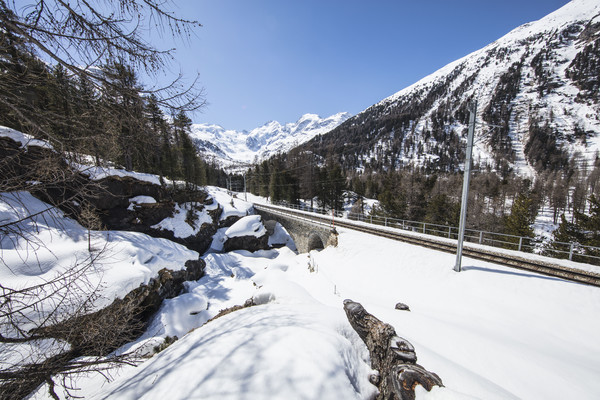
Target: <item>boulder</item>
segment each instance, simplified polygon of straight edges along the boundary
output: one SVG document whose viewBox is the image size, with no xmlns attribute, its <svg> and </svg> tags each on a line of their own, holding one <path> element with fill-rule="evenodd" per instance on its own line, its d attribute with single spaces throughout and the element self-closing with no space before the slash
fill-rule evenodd
<svg viewBox="0 0 600 400">
<path fill-rule="evenodd" d="M 223 250 L 227 252 L 235 250 L 245 250 L 253 252 L 259 250 L 266 250 L 270 248 L 269 243 L 269 235 L 267 230 L 263 224 L 262 219 L 260 215 L 250 215 L 239 219 L 238 221 L 228 228 L 225 234 L 226 239 L 224 243 Z"/>
<path fill-rule="evenodd" d="M 222 249 L 226 252 L 237 250 L 246 250 L 252 252 L 260 250 L 268 250 L 270 247 L 268 243 L 269 236 L 266 234 L 259 237 L 249 235 L 227 238 Z"/>
</svg>

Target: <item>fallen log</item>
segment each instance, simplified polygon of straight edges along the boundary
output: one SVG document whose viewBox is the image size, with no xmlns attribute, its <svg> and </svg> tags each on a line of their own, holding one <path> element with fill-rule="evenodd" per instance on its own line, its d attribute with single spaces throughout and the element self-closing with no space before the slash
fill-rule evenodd
<svg viewBox="0 0 600 400">
<path fill-rule="evenodd" d="M 437 374 L 429 371 L 417 363 L 417 356 L 411 343 L 397 335 L 392 326 L 381 321 L 366 311 L 361 304 L 350 300 L 344 300 L 344 309 L 351 325 L 365 343 L 370 353 L 372 368 L 378 371 L 378 375 L 370 376 L 370 381 L 378 387 L 379 391 L 378 400 L 415 400 L 414 388 L 420 384 L 429 392 L 434 386 L 443 386 L 442 381 Z"/>
</svg>

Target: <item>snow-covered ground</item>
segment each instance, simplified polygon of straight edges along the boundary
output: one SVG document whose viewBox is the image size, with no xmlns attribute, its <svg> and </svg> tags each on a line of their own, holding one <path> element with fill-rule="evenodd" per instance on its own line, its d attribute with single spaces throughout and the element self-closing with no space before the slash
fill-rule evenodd
<svg viewBox="0 0 600 400">
<path fill-rule="evenodd" d="M 339 246 L 299 256 L 286 248 L 250 253 L 242 251 L 205 255 L 208 274 L 197 282 L 189 283 L 187 293 L 166 302 L 148 332 L 134 347 L 167 335 L 180 337 L 168 348 L 137 367 L 128 367 L 114 373 L 115 381 L 106 383 L 98 376 L 79 379 L 81 395 L 94 399 L 189 399 L 368 399 L 374 392 L 367 380 L 369 370 L 366 348 L 348 324 L 341 304 L 345 297 L 361 302 L 369 312 L 394 326 L 398 334 L 413 342 L 421 365 L 439 374 L 446 386 L 428 393 L 421 389 L 416 392 L 419 399 L 596 399 L 600 397 L 600 343 L 597 339 L 600 323 L 600 289 L 512 269 L 467 258 L 463 261 L 464 270 L 458 274 L 452 271 L 455 256 L 339 228 Z M 251 297 L 258 305 L 231 313 L 203 325 L 220 310 L 243 302 Z M 394 310 L 397 301 L 409 304 L 411 312 Z M 48 398 L 42 389 L 34 398 Z"/>
<path fill-rule="evenodd" d="M 370 371 L 367 349 L 349 325 L 341 304 L 346 297 L 362 303 L 369 312 L 395 327 L 397 333 L 413 343 L 421 365 L 440 375 L 446 386 L 429 392 L 417 388 L 417 399 L 600 399 L 600 343 L 597 338 L 600 327 L 600 289 L 465 258 L 462 273 L 452 271 L 455 256 L 339 228 L 339 246 L 308 254 L 296 254 L 287 247 L 271 251 L 219 253 L 226 235 L 252 235 L 263 230 L 256 217 L 247 217 L 235 229 L 221 228 L 214 237 L 212 252 L 202 255 L 207 264 L 206 275 L 196 282 L 187 282 L 185 293 L 165 301 L 146 332 L 137 340 L 118 351 L 137 351 L 150 357 L 144 363 L 111 371 L 112 382 L 105 382 L 101 375 L 83 375 L 74 380 L 77 395 L 90 399 L 370 399 L 376 389 L 367 381 Z M 0 219 L 3 223 L 20 220 L 18 232 L 0 237 L 0 279 L 4 287 L 20 288 L 48 281 L 104 251 L 87 272 L 90 285 L 103 291 L 96 307 L 105 305 L 153 277 L 162 268 L 181 269 L 186 260 L 198 258 L 198 254 L 172 242 L 132 232 L 91 232 L 25 192 L 0 195 Z M 207 189 L 224 209 L 223 219 L 233 214 L 242 217 L 252 212 L 252 205 L 217 188 Z M 0 365 L 26 353 L 51 354 L 49 342 L 27 349 L 2 345 Z M 209 321 L 223 309 L 242 304 L 252 298 L 255 305 Z M 151 356 L 156 346 L 175 335 L 179 339 L 163 351 Z M 131 198 L 131 206 L 156 201 L 147 197 Z M 31 399 L 48 399 L 48 392 L 42 386 Z M 397 301 L 410 305 L 411 312 L 394 310 Z M 175 218 L 169 221 L 174 231 L 187 222 Z M 31 314 L 32 326 L 45 315 Z M 284 243 L 285 230 L 279 229 L 276 236 Z M 34 213 L 35 218 L 21 220 Z"/>
<path fill-rule="evenodd" d="M 199 254 L 181 245 L 165 239 L 153 238 L 143 233 L 119 231 L 88 231 L 75 221 L 65 216 L 62 212 L 35 198 L 29 192 L 16 192 L 12 193 L 0 193 L 0 220 L 3 225 L 15 223 L 10 233 L 4 230 L 0 240 L 0 280 L 3 286 L 18 289 L 48 282 L 66 273 L 70 270 L 90 264 L 85 275 L 90 281 L 90 286 L 101 288 L 102 295 L 95 303 L 95 310 L 104 307 L 157 275 L 158 271 L 163 268 L 178 270 L 184 268 L 185 261 L 198 259 Z"/>
</svg>

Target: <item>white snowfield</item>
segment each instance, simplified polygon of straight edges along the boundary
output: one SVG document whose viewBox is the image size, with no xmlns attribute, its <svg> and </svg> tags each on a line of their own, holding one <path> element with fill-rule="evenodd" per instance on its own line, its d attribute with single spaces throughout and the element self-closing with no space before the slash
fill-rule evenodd
<svg viewBox="0 0 600 400">
<path fill-rule="evenodd" d="M 339 228 L 339 247 L 298 255 L 287 248 L 251 253 L 243 251 L 203 256 L 207 263 L 206 276 L 187 285 L 187 293 L 165 302 L 147 333 L 128 349 L 151 347 L 167 335 L 180 337 L 173 345 L 136 367 L 126 367 L 114 373 L 115 381 L 106 384 L 99 376 L 81 377 L 76 383 L 83 389 L 77 394 L 94 399 L 370 399 L 375 389 L 368 382 L 368 351 L 348 323 L 342 307 L 343 300 L 349 298 L 362 303 L 369 312 L 395 327 L 398 334 L 413 343 L 421 365 L 438 374 L 446 386 L 428 392 L 417 388 L 417 399 L 600 399 L 600 343 L 597 339 L 600 326 L 600 289 L 465 258 L 462 273 L 452 271 L 455 256 Z M 251 297 L 258 305 L 231 313 L 203 325 L 220 310 L 243 302 Z M 409 304 L 411 312 L 394 310 L 397 301 Z M 42 387 L 33 398 L 49 398 Z"/>
<path fill-rule="evenodd" d="M 4 126 L 0 126 L 0 137 L 7 137 L 18 143 L 23 147 L 34 146 L 52 149 L 52 146 L 48 143 L 44 141 L 36 139 L 32 136 L 13 129 Z"/>
<path fill-rule="evenodd" d="M 82 266 L 94 259 L 93 267 L 86 274 L 92 287 L 101 286 L 103 295 L 95 304 L 96 310 L 103 307 L 156 276 L 159 270 L 163 268 L 178 270 L 183 268 L 185 261 L 199 258 L 198 253 L 168 240 L 155 238 L 137 232 L 109 231 L 90 231 L 90 237 L 92 252 L 88 248 L 88 231 L 72 219 L 65 217 L 62 212 L 35 198 L 28 191 L 14 193 L 0 193 L 0 219 L 3 225 L 23 219 L 30 215 L 38 214 L 19 223 L 18 227 L 23 235 L 7 234 L 0 237 L 0 253 L 2 261 L 0 265 L 0 279 L 3 285 L 15 289 L 31 286 L 45 282 L 63 274 L 78 265 Z"/>
</svg>

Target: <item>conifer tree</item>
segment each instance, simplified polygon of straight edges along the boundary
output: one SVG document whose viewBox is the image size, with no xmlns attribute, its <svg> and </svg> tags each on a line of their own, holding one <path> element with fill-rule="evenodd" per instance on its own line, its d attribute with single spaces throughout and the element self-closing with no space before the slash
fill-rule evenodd
<svg viewBox="0 0 600 400">
<path fill-rule="evenodd" d="M 589 214 L 585 214 L 577 211 L 575 213 L 576 226 L 580 231 L 580 237 L 582 237 L 582 244 L 589 246 L 600 247 L 600 200 L 594 195 L 589 196 Z"/>
<path fill-rule="evenodd" d="M 284 199 L 283 192 L 283 182 L 278 168 L 275 168 L 271 173 L 268 188 L 269 186 L 269 196 L 272 202 L 276 202 L 280 201 Z"/>
<path fill-rule="evenodd" d="M 510 235 L 528 238 L 534 238 L 534 232 L 532 226 L 534 222 L 537 211 L 532 209 L 533 201 L 529 195 L 521 193 L 519 193 L 513 203 L 510 214 L 504 219 L 504 232 Z M 518 243 L 518 239 L 512 238 L 508 240 Z M 529 243 L 523 243 L 526 245 Z"/>
<path fill-rule="evenodd" d="M 431 199 L 428 203 L 425 218 L 425 222 L 434 224 L 456 226 L 458 225 L 459 213 L 460 209 L 457 203 L 452 202 L 450 198 L 445 194 L 438 194 Z"/>
<path fill-rule="evenodd" d="M 326 167 L 319 171 L 319 184 L 318 197 L 322 207 L 329 208 L 335 210 L 341 210 L 344 203 L 344 192 L 346 189 L 345 177 L 339 164 L 329 161 Z"/>
</svg>

